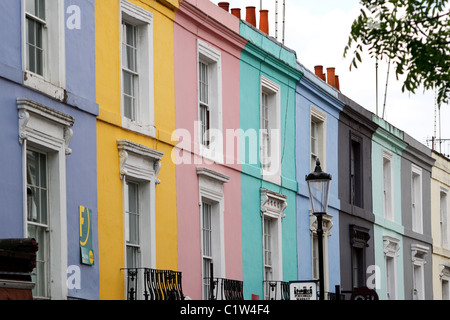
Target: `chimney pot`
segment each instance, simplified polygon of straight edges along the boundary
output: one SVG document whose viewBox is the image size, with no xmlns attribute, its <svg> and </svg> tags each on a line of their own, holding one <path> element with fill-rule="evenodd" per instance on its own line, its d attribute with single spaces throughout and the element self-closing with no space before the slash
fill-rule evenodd
<svg viewBox="0 0 450 320">
<path fill-rule="evenodd" d="M 325 81 L 324 76 L 323 70 L 323 66 L 319 65 L 318 65 L 314 67 L 315 71 L 315 75 L 319 77 L 321 79 Z"/>
<path fill-rule="evenodd" d="M 339 78 L 340 77 L 336 75 L 335 78 L 335 88 L 338 90 L 340 90 Z"/>
<path fill-rule="evenodd" d="M 229 2 L 219 2 L 218 5 L 220 7 L 226 11 L 228 12 L 229 10 L 229 4 L 230 6 Z"/>
<path fill-rule="evenodd" d="M 327 68 L 327 78 L 328 84 L 334 87 L 335 87 L 335 68 L 333 67 L 329 67 L 331 68 Z"/>
<path fill-rule="evenodd" d="M 247 22 L 255 27 L 256 27 L 256 14 L 255 7 L 253 6 L 249 6 L 247 7 L 246 8 L 246 20 Z"/>
<path fill-rule="evenodd" d="M 239 8 L 232 8 L 231 10 L 231 14 L 238 18 L 239 19 L 241 19 L 241 9 Z"/>
<path fill-rule="evenodd" d="M 266 34 L 269 34 L 269 29 L 268 12 L 270 11 L 266 10 L 260 10 L 260 25 L 259 29 Z"/>
</svg>

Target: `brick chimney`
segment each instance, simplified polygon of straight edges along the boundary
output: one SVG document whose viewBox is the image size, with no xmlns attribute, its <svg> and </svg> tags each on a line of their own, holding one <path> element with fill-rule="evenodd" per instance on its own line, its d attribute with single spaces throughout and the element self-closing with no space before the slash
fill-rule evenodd
<svg viewBox="0 0 450 320">
<path fill-rule="evenodd" d="M 336 75 L 335 78 L 335 88 L 338 90 L 340 90 L 339 78 L 340 77 Z"/>
<path fill-rule="evenodd" d="M 255 27 L 256 27 L 256 14 L 255 7 L 253 6 L 249 6 L 247 7 L 246 8 L 246 20 L 247 22 Z"/>
<path fill-rule="evenodd" d="M 337 87 L 336 86 L 335 68 L 334 67 L 331 67 L 327 68 L 327 83 L 333 87 Z"/>
<path fill-rule="evenodd" d="M 318 65 L 314 67 L 316 76 L 317 76 L 324 81 L 326 81 L 325 74 L 323 72 L 323 67 L 324 66 Z"/>
<path fill-rule="evenodd" d="M 238 18 L 239 19 L 241 19 L 241 9 L 239 8 L 232 8 L 231 10 L 231 14 Z"/>
<path fill-rule="evenodd" d="M 228 12 L 229 10 L 229 4 L 230 6 L 229 2 L 219 2 L 218 5 L 220 7 L 226 11 Z"/>
<path fill-rule="evenodd" d="M 260 24 L 259 29 L 266 34 L 269 34 L 269 29 L 268 10 L 260 10 Z"/>
</svg>

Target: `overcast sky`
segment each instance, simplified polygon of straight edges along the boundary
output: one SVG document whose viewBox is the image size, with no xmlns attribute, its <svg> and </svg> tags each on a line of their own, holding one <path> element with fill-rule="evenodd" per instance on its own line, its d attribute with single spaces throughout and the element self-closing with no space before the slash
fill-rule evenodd
<svg viewBox="0 0 450 320">
<path fill-rule="evenodd" d="M 313 72 L 315 65 L 323 65 L 324 69 L 328 67 L 336 67 L 336 73 L 339 77 L 341 92 L 348 97 L 372 112 L 376 114 L 376 82 L 375 61 L 366 56 L 356 70 L 349 71 L 352 55 L 343 58 L 344 47 L 347 43 L 351 25 L 360 12 L 359 0 L 286 0 L 285 31 L 285 45 L 296 51 L 298 61 Z M 381 118 L 384 108 L 384 119 L 422 143 L 427 144 L 426 140 L 434 136 L 436 119 L 436 135 L 446 139 L 450 139 L 450 106 L 442 105 L 440 110 L 441 130 L 439 128 L 439 118 L 435 116 L 434 92 L 424 92 L 420 90 L 413 95 L 401 91 L 402 82 L 396 80 L 394 69 L 391 65 L 389 79 L 387 79 L 388 65 L 387 61 L 379 61 L 378 68 L 378 114 Z M 262 1 L 262 7 L 269 10 L 269 35 L 275 37 L 275 16 L 276 0 L 229 0 L 230 8 L 241 8 L 241 15 L 245 20 L 245 6 L 255 6 L 258 13 Z M 283 0 L 278 0 L 278 40 L 282 42 L 282 26 Z M 450 141 L 443 146 L 442 153 L 450 154 Z M 211 0 L 216 4 L 221 1 Z M 257 22 L 259 26 L 259 18 L 257 13 Z"/>
</svg>

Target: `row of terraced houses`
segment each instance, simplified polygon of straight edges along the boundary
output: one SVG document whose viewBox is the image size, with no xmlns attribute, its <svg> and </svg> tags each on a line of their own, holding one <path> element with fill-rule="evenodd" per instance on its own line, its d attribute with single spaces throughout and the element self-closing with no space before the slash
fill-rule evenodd
<svg viewBox="0 0 450 320">
<path fill-rule="evenodd" d="M 318 280 L 318 252 L 317 219 L 311 212 L 305 176 L 314 170 L 318 158 L 324 171 L 332 175 L 328 212 L 323 218 L 324 292 L 330 298 L 338 287 L 347 300 L 354 289 L 366 286 L 375 290 L 380 299 L 450 299 L 450 159 L 427 147 L 341 93 L 334 69 L 316 66 L 308 70 L 293 51 L 267 34 L 265 11 L 257 14 L 254 7 L 230 10 L 226 3 L 215 4 L 207 0 L 21 0 L 0 2 L 0 145 L 3 151 L 0 168 L 0 239 L 36 239 L 36 265 L 31 271 L 33 299 L 195 299 L 289 299 L 287 283 Z M 15 273 L 0 271 L 1 288 L 15 289 L 7 277 Z"/>
</svg>

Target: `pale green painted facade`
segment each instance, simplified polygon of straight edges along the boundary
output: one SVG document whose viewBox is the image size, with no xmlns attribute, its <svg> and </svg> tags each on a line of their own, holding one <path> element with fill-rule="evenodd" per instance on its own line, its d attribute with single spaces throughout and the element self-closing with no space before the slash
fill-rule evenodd
<svg viewBox="0 0 450 320">
<path fill-rule="evenodd" d="M 388 292 L 390 291 L 390 298 L 397 300 L 404 300 L 403 253 L 403 246 L 402 241 L 404 230 L 402 225 L 401 196 L 401 157 L 406 145 L 403 141 L 403 132 L 392 126 L 377 116 L 373 115 L 373 121 L 379 125 L 379 127 L 372 137 L 372 158 L 373 210 L 375 218 L 374 231 L 375 264 L 380 273 L 378 278 L 380 283 L 377 292 L 380 299 L 388 299 Z M 392 179 L 392 212 L 393 214 L 391 218 L 385 216 L 385 206 L 383 165 L 384 157 L 389 158 L 392 165 L 391 169 Z M 386 259 L 387 256 L 392 256 L 394 260 L 395 272 L 388 275 Z M 395 287 L 388 288 L 388 278 L 395 283 Z"/>
</svg>

